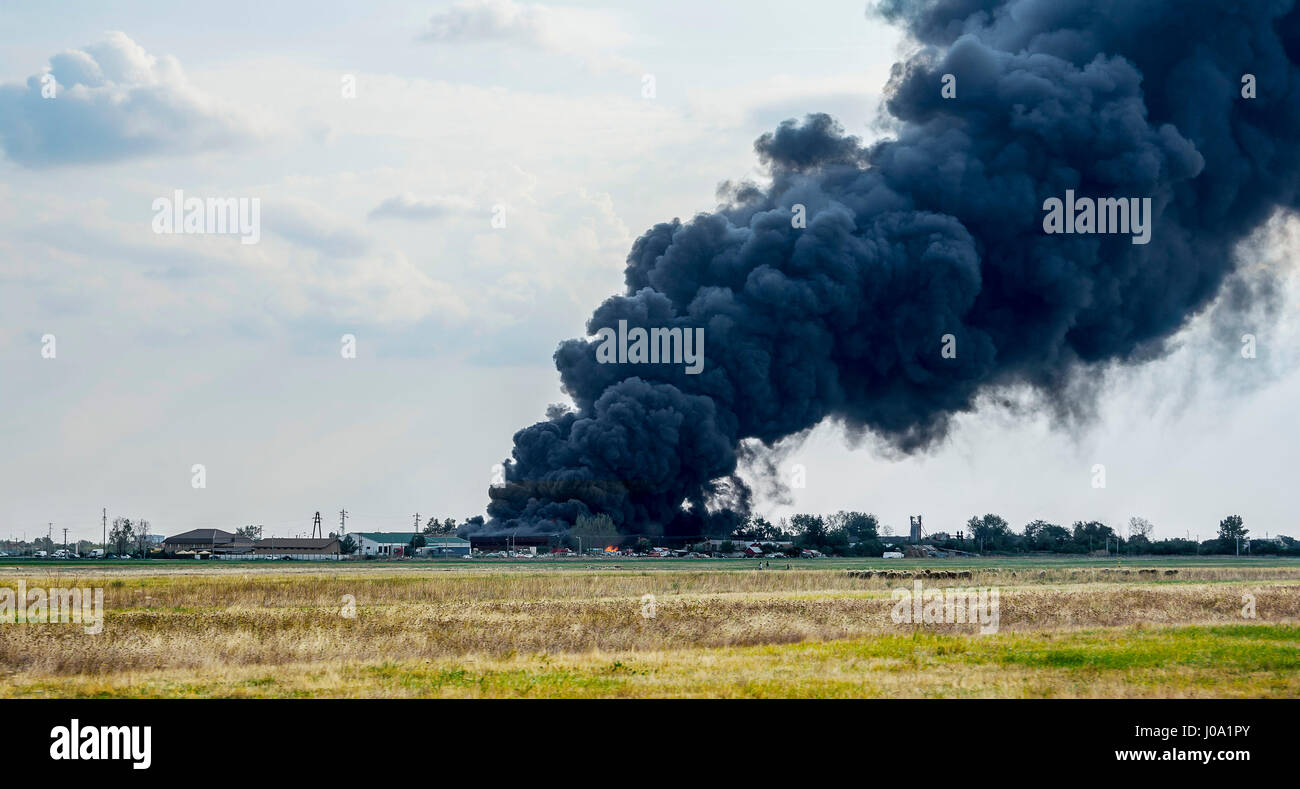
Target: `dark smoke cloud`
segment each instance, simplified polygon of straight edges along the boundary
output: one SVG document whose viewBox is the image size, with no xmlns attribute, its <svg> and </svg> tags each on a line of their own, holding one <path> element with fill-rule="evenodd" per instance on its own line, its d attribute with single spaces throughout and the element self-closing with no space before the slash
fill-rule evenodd
<svg viewBox="0 0 1300 789">
<path fill-rule="evenodd" d="M 903 452 L 928 447 L 944 436 L 954 415 L 973 409 L 978 395 L 1027 386 L 1051 407 L 1076 412 L 1093 388 L 1083 385 L 1099 365 L 1140 362 L 1162 354 L 1167 339 L 1214 299 L 1235 269 L 1234 248 L 1277 210 L 1295 207 L 1300 150 L 1300 14 L 1280 0 L 935 0 L 920 2 L 889 1 L 870 11 L 905 27 L 917 44 L 915 55 L 895 67 L 885 103 L 895 137 L 866 148 L 824 114 L 788 122 L 758 140 L 754 149 L 771 171 L 771 188 L 737 187 L 719 212 L 654 226 L 635 242 L 626 264 L 626 292 L 602 303 L 587 325 L 591 334 L 625 319 L 631 327 L 704 327 L 706 363 L 700 375 L 685 375 L 682 366 L 597 364 L 594 342 L 569 339 L 554 356 L 575 409 L 519 431 L 505 484 L 491 490 L 488 529 L 560 530 L 585 513 L 608 513 L 624 532 L 692 534 L 721 530 L 748 505 L 748 492 L 736 477 L 738 452 L 746 438 L 770 444 L 830 418 Z M 1134 246 L 1127 235 L 1044 235 L 1042 202 L 1069 189 L 1087 196 L 1150 197 L 1155 215 L 1150 244 Z M 1258 99 L 1240 97 L 1242 74 L 1256 75 Z M 958 358 L 941 358 L 941 336 L 956 336 Z M 941 77 L 957 77 L 957 99 L 940 97 Z M 807 227 L 791 227 L 793 205 L 807 206 Z"/>
</svg>

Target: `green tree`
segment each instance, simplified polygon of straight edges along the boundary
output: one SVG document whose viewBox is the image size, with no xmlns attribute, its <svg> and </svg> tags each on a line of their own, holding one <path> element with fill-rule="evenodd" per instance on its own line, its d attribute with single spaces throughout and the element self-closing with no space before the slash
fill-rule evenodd
<svg viewBox="0 0 1300 789">
<path fill-rule="evenodd" d="M 842 510 L 827 518 L 828 529 L 832 532 L 839 531 L 844 533 L 849 541 L 853 542 L 876 539 L 879 535 L 880 523 L 874 514 Z"/>
<path fill-rule="evenodd" d="M 614 536 L 618 534 L 617 529 L 612 519 L 608 514 L 602 513 L 594 515 L 579 515 L 570 533 L 586 536 Z"/>
<path fill-rule="evenodd" d="M 1028 550 L 1061 552 L 1065 550 L 1071 539 L 1071 533 L 1064 527 L 1041 520 L 1035 520 L 1026 525 L 1024 529 L 1024 537 L 1025 545 Z"/>
<path fill-rule="evenodd" d="M 1099 551 L 1105 549 L 1109 540 L 1118 540 L 1117 536 L 1111 528 L 1103 523 L 1095 521 L 1083 522 L 1074 522 L 1072 538 L 1079 551 Z"/>
<path fill-rule="evenodd" d="M 1234 542 L 1239 539 L 1245 539 L 1249 531 L 1244 526 L 1244 522 L 1240 515 L 1230 515 L 1219 522 L 1219 540 Z"/>
<path fill-rule="evenodd" d="M 1154 525 L 1147 519 L 1140 517 L 1132 517 L 1129 521 L 1129 540 L 1140 538 L 1145 541 L 1149 541 L 1154 530 Z"/>
<path fill-rule="evenodd" d="M 427 522 L 423 530 L 423 534 L 428 534 L 443 535 L 455 532 L 457 528 L 457 524 L 454 518 L 447 518 L 441 521 L 436 517 L 430 517 Z"/>
<path fill-rule="evenodd" d="M 788 540 L 789 536 L 782 528 L 759 516 L 752 516 L 745 519 L 741 525 L 731 531 L 730 538 L 734 540 L 766 542 Z"/>
<path fill-rule="evenodd" d="M 809 514 L 796 514 L 790 518 L 791 529 L 797 534 L 796 541 L 801 547 L 812 548 L 825 551 L 829 546 L 829 533 L 825 520 L 822 516 Z"/>
<path fill-rule="evenodd" d="M 256 541 L 262 539 L 263 529 L 263 525 L 247 525 L 237 529 L 236 533 L 240 535 Z"/>
<path fill-rule="evenodd" d="M 1011 534 L 1008 522 L 1000 516 L 991 513 L 978 517 L 973 517 L 968 520 L 967 527 L 980 550 L 993 550 L 1006 549 L 1008 540 Z"/>
<path fill-rule="evenodd" d="M 609 515 L 603 513 L 595 515 L 580 515 L 566 537 L 565 544 L 569 548 L 584 550 L 590 548 L 612 543 L 617 544 L 618 531 L 612 519 Z"/>
<path fill-rule="evenodd" d="M 356 541 L 351 534 L 344 536 L 340 542 L 340 549 L 343 554 L 348 555 L 356 552 L 358 546 Z"/>
<path fill-rule="evenodd" d="M 417 548 L 425 547 L 427 543 L 425 536 L 421 534 L 413 535 L 408 545 L 407 554 L 409 556 L 415 556 Z"/>
</svg>

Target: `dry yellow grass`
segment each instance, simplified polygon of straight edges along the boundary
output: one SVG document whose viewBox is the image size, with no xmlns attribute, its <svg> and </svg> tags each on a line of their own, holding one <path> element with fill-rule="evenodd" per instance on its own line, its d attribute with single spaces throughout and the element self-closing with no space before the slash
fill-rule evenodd
<svg viewBox="0 0 1300 789">
<path fill-rule="evenodd" d="M 831 695 L 1228 695 L 1265 688 L 1268 695 L 1296 695 L 1295 671 L 1284 664 L 1242 662 L 1234 675 L 1207 665 L 1181 669 L 1175 649 L 1170 667 L 1121 668 L 1089 679 L 1086 665 L 1017 662 L 989 646 L 1028 638 L 1021 646 L 1096 631 L 1112 642 L 1198 625 L 1230 627 L 1209 639 L 1216 650 L 1247 640 L 1251 627 L 1288 626 L 1300 621 L 1300 567 L 1183 568 L 1172 578 L 1073 568 L 980 570 L 968 581 L 924 581 L 933 586 L 998 586 L 1001 594 L 1001 634 L 979 637 L 969 625 L 895 625 L 889 591 L 906 582 L 850 578 L 840 570 L 709 571 L 688 566 L 680 571 L 510 571 L 405 569 L 235 568 L 127 571 L 25 578 L 29 586 L 104 586 L 107 611 L 104 633 L 91 637 L 72 625 L 0 625 L 0 694 L 7 695 Z M 1244 593 L 1254 594 L 1258 626 L 1241 618 Z M 1298 647 L 1293 630 L 1270 631 L 1273 642 Z M 642 617 L 641 595 L 656 595 L 655 618 Z M 342 616 L 346 594 L 356 599 L 356 616 Z M 0 585 L 14 585 L 17 572 L 0 572 Z M 910 680 L 897 666 L 912 665 Z M 1159 676 L 1154 686 L 1138 676 Z"/>
</svg>

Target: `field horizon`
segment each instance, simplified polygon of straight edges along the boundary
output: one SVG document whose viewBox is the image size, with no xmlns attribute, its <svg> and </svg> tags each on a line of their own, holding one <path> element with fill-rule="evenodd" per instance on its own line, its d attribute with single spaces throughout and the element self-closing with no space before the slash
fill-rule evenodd
<svg viewBox="0 0 1300 789">
<path fill-rule="evenodd" d="M 0 586 L 103 588 L 104 632 L 88 636 L 76 625 L 0 624 L 0 697 L 914 697 L 1297 697 L 1300 689 L 1300 559 L 1218 557 L 1051 558 L 984 557 L 958 560 L 872 559 L 775 560 L 764 570 L 753 560 L 462 560 L 450 559 L 332 563 L 144 561 L 0 563 Z M 920 581 L 927 589 L 997 589 L 1000 610 L 997 632 L 981 634 L 978 623 L 897 623 L 895 593 Z M 895 577 L 855 577 L 850 570 L 875 570 Z M 953 570 L 970 572 L 970 578 L 946 577 Z"/>
</svg>

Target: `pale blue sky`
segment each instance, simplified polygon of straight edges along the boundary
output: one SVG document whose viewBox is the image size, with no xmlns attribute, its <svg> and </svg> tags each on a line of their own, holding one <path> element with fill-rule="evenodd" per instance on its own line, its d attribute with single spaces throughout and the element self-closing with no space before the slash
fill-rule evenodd
<svg viewBox="0 0 1300 789">
<path fill-rule="evenodd" d="M 759 177 L 751 142 L 784 118 L 825 110 L 865 137 L 901 42 L 896 32 L 864 16 L 862 3 L 636 3 L 608 11 L 595 4 L 269 3 L 264 0 L 207 7 L 157 3 L 0 3 L 0 444 L 0 534 L 36 536 L 52 521 L 78 538 L 99 535 L 98 513 L 148 517 L 159 532 L 260 523 L 282 536 L 310 528 L 311 512 L 352 511 L 351 529 L 401 528 L 415 512 L 460 518 L 483 511 L 492 465 L 509 453 L 511 434 L 563 398 L 549 355 L 621 281 L 622 261 L 634 237 L 657 221 L 713 209 L 719 181 Z M 1261 356 L 1246 365 L 1200 321 L 1175 356 L 1111 381 L 1094 424 L 1072 432 L 997 410 L 963 420 L 949 444 L 924 457 L 888 460 L 864 445 L 853 450 L 830 424 L 790 450 L 786 462 L 807 467 L 808 488 L 792 491 L 796 510 L 866 509 L 899 529 L 918 511 L 931 529 L 954 529 L 974 512 L 999 511 L 1012 521 L 1150 518 L 1161 535 L 1209 534 L 1223 515 L 1240 511 L 1254 533 L 1298 533 L 1288 485 L 1296 466 L 1296 315 L 1291 307 L 1279 325 L 1260 325 Z M 260 198 L 263 241 L 153 234 L 151 202 L 178 189 L 200 196 Z M 27 81 L 51 66 L 57 71 L 97 63 L 108 82 L 84 96 L 69 88 L 48 104 L 31 97 Z M 358 337 L 359 359 L 343 360 L 337 350 L 344 332 Z M 208 488 L 191 489 L 190 466 L 207 466 Z M 1107 489 L 1091 488 L 1092 464 L 1107 464 Z M 39 356 L 44 334 L 57 336 L 57 359 Z M 340 81 L 355 74 L 357 98 L 342 99 Z M 396 217 L 382 205 L 434 206 Z M 506 205 L 506 228 L 490 227 L 496 205 Z M 645 74 L 655 77 L 654 99 L 641 95 Z M 1285 248 L 1284 223 L 1265 247 Z M 1261 264 L 1290 265 L 1280 254 Z"/>
</svg>

